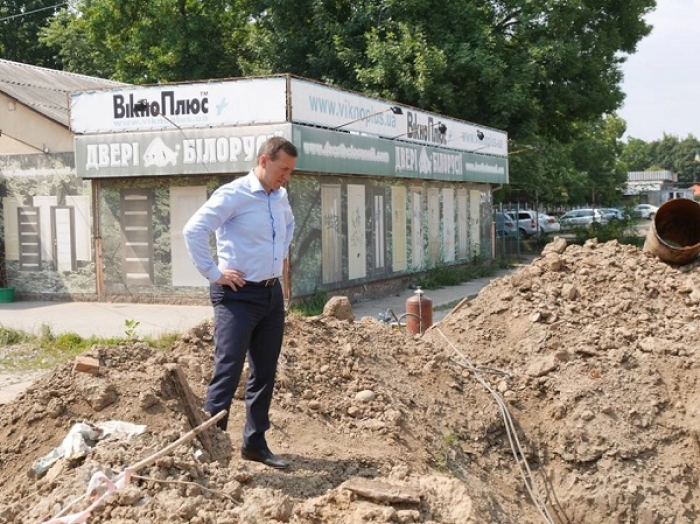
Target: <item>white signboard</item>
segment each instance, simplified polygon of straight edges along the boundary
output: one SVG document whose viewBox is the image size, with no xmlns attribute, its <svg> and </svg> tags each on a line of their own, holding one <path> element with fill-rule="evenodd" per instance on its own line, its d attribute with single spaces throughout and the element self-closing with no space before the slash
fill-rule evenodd
<svg viewBox="0 0 700 524">
<path fill-rule="evenodd" d="M 417 110 L 407 106 L 403 106 L 304 80 L 292 78 L 291 83 L 292 122 L 316 125 L 334 129 L 447 147 L 462 151 L 475 152 L 500 156 L 507 156 L 508 133 L 494 129 Z"/>
<path fill-rule="evenodd" d="M 286 77 L 274 77 L 176 85 L 144 86 L 72 93 L 70 99 L 70 126 L 73 133 L 78 134 L 160 130 L 164 129 L 280 123 L 286 121 Z"/>
</svg>

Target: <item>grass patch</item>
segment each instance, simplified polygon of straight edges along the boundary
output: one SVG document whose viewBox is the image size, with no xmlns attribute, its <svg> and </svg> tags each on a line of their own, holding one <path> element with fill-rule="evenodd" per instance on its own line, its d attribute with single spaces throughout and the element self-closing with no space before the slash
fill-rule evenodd
<svg viewBox="0 0 700 524">
<path fill-rule="evenodd" d="M 103 345 L 112 346 L 133 343 L 139 339 L 127 324 L 124 337 L 116 337 L 104 338 L 93 336 L 85 338 L 75 332 L 66 332 L 56 335 L 51 330 L 48 325 L 43 324 L 40 328 L 38 333 L 32 334 L 17 330 L 0 327 L 0 371 L 25 371 L 51 368 L 63 363 L 69 361 L 91 349 L 95 345 Z M 141 341 L 158 350 L 169 350 L 181 335 L 174 333 L 169 333 L 156 337 L 146 337 Z"/>
<path fill-rule="evenodd" d="M 321 290 L 323 291 L 317 291 L 313 296 L 295 301 L 292 301 L 289 305 L 289 312 L 303 316 L 312 316 L 319 315 L 322 313 L 326 303 L 329 300 L 330 296 L 329 292 Z"/>
<path fill-rule="evenodd" d="M 441 264 L 427 270 L 419 275 L 417 285 L 424 289 L 436 289 L 444 287 L 452 286 L 480 278 L 489 277 L 497 273 L 499 270 L 513 267 L 514 261 L 510 259 L 502 258 L 498 258 L 491 260 L 481 256 L 475 256 L 468 265 L 445 265 Z"/>
<path fill-rule="evenodd" d="M 635 226 L 643 221 L 628 217 L 621 220 L 614 220 L 604 224 L 599 224 L 595 223 L 590 227 L 582 227 L 569 230 L 566 233 L 574 233 L 574 238 L 568 241 L 575 244 L 583 245 L 589 239 L 596 238 L 600 242 L 607 242 L 613 240 L 617 240 L 620 244 L 633 245 L 638 247 L 642 247 L 646 238 L 639 233 Z"/>
</svg>

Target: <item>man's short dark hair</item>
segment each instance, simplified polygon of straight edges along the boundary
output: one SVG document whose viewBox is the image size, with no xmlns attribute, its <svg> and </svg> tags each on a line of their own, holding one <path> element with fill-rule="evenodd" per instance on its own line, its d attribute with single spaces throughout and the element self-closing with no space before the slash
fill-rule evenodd
<svg viewBox="0 0 700 524">
<path fill-rule="evenodd" d="M 267 155 L 272 161 L 276 160 L 279 153 L 281 151 L 294 158 L 298 157 L 298 152 L 295 145 L 284 137 L 277 136 L 267 139 L 260 147 L 258 153 L 258 161 L 262 155 Z"/>
</svg>

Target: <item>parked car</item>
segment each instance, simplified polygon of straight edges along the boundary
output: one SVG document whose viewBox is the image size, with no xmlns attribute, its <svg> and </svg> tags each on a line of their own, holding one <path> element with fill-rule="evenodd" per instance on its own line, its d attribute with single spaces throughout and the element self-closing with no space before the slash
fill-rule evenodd
<svg viewBox="0 0 700 524">
<path fill-rule="evenodd" d="M 520 236 L 524 237 L 535 236 L 539 234 L 538 221 L 538 215 L 536 211 L 532 210 L 517 210 L 519 211 L 510 210 L 505 212 L 512 217 L 516 221 Z"/>
<path fill-rule="evenodd" d="M 614 208 L 601 208 L 600 210 L 603 214 L 608 223 L 615 220 L 624 220 L 624 214 L 621 210 Z"/>
<path fill-rule="evenodd" d="M 632 212 L 633 216 L 640 218 L 649 219 L 649 220 L 653 219 L 657 211 L 658 211 L 658 207 L 650 204 L 638 204 L 633 208 Z"/>
<path fill-rule="evenodd" d="M 560 217 L 561 229 L 570 229 L 582 227 L 587 228 L 597 223 L 602 224 L 607 222 L 602 212 L 598 209 L 578 209 L 574 210 L 571 210 Z"/>
<path fill-rule="evenodd" d="M 543 213 L 539 213 L 538 218 L 538 225 L 539 229 L 542 234 L 549 234 L 561 231 L 561 226 L 558 220 L 554 217 L 550 215 Z"/>
<path fill-rule="evenodd" d="M 495 216 L 496 232 L 496 238 L 507 237 L 514 237 L 518 236 L 518 230 L 515 222 L 511 216 L 506 213 L 502 212 L 496 212 Z"/>
</svg>

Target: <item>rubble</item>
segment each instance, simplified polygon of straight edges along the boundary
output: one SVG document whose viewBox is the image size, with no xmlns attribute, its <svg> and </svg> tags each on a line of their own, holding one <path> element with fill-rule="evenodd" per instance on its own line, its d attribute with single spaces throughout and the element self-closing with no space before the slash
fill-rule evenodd
<svg viewBox="0 0 700 524">
<path fill-rule="evenodd" d="M 474 299 L 465 301 L 420 337 L 408 335 L 368 317 L 357 323 L 328 316 L 305 318 L 289 316 L 272 411 L 271 449 L 293 462 L 288 474 L 238 459 L 245 406 L 235 399 L 227 433 L 215 430 L 164 455 L 92 511 L 89 523 L 323 523 L 473 523 L 524 524 L 548 522 L 584 524 L 617 523 L 691 523 L 697 521 L 700 454 L 700 376 L 697 353 L 700 324 L 700 262 L 674 267 L 634 247 L 611 242 L 568 246 L 560 239 L 547 246 L 539 258 L 510 277 L 495 280 Z M 99 362 L 99 374 L 79 373 L 70 362 L 41 377 L 16 400 L 0 408 L 0 523 L 42 523 L 82 496 L 95 471 L 110 477 L 174 442 L 203 419 L 198 410 L 212 368 L 213 350 L 210 323 L 204 323 L 183 336 L 170 351 L 160 352 L 142 343 L 95 347 L 86 357 Z M 100 441 L 83 459 L 59 462 L 42 478 L 27 476 L 33 462 L 57 446 L 74 423 L 120 420 L 147 426 L 146 432 L 128 441 Z"/>
</svg>

